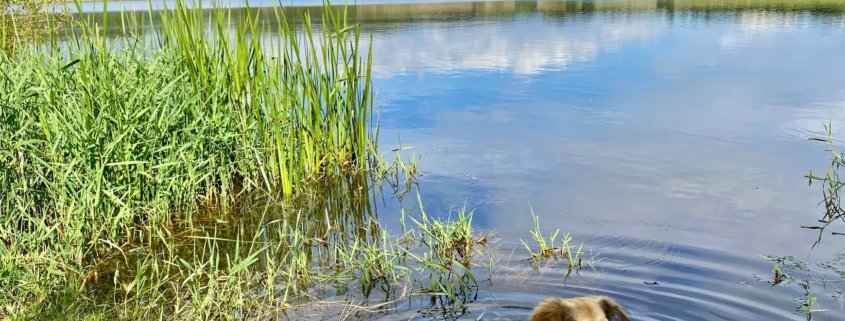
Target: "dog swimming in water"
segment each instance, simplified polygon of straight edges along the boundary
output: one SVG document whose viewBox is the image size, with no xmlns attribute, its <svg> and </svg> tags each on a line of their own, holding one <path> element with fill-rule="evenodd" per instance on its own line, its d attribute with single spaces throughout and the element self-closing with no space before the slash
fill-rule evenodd
<svg viewBox="0 0 845 321">
<path fill-rule="evenodd" d="M 616 318 L 623 321 L 630 321 L 626 313 L 621 306 L 612 299 L 604 296 L 587 296 L 583 297 L 569 298 L 551 297 L 547 298 L 538 304 L 534 309 L 530 317 L 530 321 L 610 321 Z"/>
</svg>

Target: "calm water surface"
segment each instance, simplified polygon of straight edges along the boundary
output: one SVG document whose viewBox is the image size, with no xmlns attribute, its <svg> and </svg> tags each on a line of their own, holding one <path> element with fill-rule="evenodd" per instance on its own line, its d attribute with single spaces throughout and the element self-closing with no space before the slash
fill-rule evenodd
<svg viewBox="0 0 845 321">
<path fill-rule="evenodd" d="M 419 189 L 428 213 L 445 213 L 462 204 L 475 209 L 476 227 L 499 234 L 501 261 L 496 264 L 492 285 L 482 291 L 464 319 L 527 319 L 531 307 L 545 296 L 611 295 L 630 311 L 634 320 L 804 320 L 794 300 L 805 294 L 796 282 L 775 288 L 759 279 L 770 277 L 772 264 L 758 257 L 765 254 L 790 255 L 812 262 L 827 262 L 843 252 L 845 237 L 827 237 L 819 248 L 809 250 L 817 234 L 799 227 L 813 224 L 822 213 L 820 186 L 807 187 L 807 171 L 824 172 L 829 158 L 824 145 L 807 140 L 824 134 L 823 124 L 830 121 L 837 136 L 845 138 L 845 1 L 820 0 L 688 1 L 655 1 L 419 2 L 410 4 L 369 1 L 351 11 L 373 37 L 376 104 L 381 111 L 381 148 L 387 153 L 401 145 L 414 147 L 405 153 L 421 155 L 422 178 Z M 518 240 L 530 238 L 532 207 L 547 233 L 561 228 L 598 258 L 594 269 L 566 279 L 561 266 L 533 270 Z M 799 278 L 831 279 L 829 283 L 814 282 L 812 290 L 820 299 L 813 320 L 845 320 L 842 295 L 845 284 L 830 272 L 816 268 L 793 275 Z M 385 225 L 397 228 L 400 206 L 413 213 L 417 207 L 413 197 L 401 204 L 395 200 L 385 200 L 379 214 Z M 370 315 L 369 319 L 403 320 L 427 318 L 414 303 L 397 305 L 398 313 Z M 342 311 L 322 310 L 311 316 L 315 319 L 336 318 Z"/>
<path fill-rule="evenodd" d="M 826 261 L 843 249 L 843 239 L 828 238 L 821 248 L 809 251 L 816 234 L 798 227 L 812 224 L 821 214 L 819 186 L 808 187 L 804 176 L 811 168 L 820 173 L 827 167 L 825 147 L 806 138 L 824 134 L 823 124 L 830 120 L 841 138 L 845 132 L 845 2 L 836 9 L 813 7 L 684 7 L 671 1 L 589 3 L 543 1 L 381 6 L 382 21 L 368 20 L 364 26 L 372 32 L 378 105 L 382 111 L 381 144 L 385 150 L 408 144 L 421 158 L 424 175 L 420 188 L 428 212 L 447 212 L 450 207 L 466 205 L 476 209 L 475 224 L 500 235 L 505 248 L 516 249 L 510 260 L 498 263 L 492 288 L 483 292 L 467 319 L 526 319 L 533 304 L 547 295 L 607 294 L 617 298 L 637 320 L 803 320 L 793 299 L 804 294 L 796 284 L 773 288 L 754 277 L 771 275 L 771 264 L 759 258 L 761 254 L 793 255 L 807 261 Z M 532 206 L 546 231 L 568 231 L 601 259 L 594 270 L 565 280 L 562 267 L 532 271 L 517 240 L 530 238 Z M 845 320 L 839 281 L 831 289 L 813 288 L 826 312 L 814 314 L 815 320 Z M 837 278 L 820 272 L 797 277 Z M 412 311 L 386 319 L 406 319 L 416 314 Z M 390 225 L 389 213 L 382 217 Z"/>
</svg>

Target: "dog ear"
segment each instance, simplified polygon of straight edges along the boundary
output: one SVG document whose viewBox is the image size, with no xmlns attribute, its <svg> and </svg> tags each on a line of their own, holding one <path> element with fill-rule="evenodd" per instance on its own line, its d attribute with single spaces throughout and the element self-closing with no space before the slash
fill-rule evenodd
<svg viewBox="0 0 845 321">
<path fill-rule="evenodd" d="M 554 297 L 550 297 L 545 299 L 536 306 L 531 314 L 530 321 L 567 321 L 566 317 L 570 312 L 571 308 L 564 303 L 562 299 Z"/>
<path fill-rule="evenodd" d="M 622 307 L 612 299 L 604 296 L 600 296 L 595 298 L 596 299 L 606 315 L 608 320 L 612 320 L 617 317 L 623 321 L 630 321 L 626 313 Z"/>
</svg>

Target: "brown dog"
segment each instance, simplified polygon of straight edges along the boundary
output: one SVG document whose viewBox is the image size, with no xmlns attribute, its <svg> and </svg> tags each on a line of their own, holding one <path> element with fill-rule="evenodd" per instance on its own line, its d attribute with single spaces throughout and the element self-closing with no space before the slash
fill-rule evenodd
<svg viewBox="0 0 845 321">
<path fill-rule="evenodd" d="M 602 296 L 587 296 L 565 299 L 557 297 L 550 297 L 545 299 L 535 307 L 529 321 L 607 321 L 612 320 L 617 317 L 624 321 L 630 321 L 627 315 L 620 305 L 610 298 Z"/>
</svg>

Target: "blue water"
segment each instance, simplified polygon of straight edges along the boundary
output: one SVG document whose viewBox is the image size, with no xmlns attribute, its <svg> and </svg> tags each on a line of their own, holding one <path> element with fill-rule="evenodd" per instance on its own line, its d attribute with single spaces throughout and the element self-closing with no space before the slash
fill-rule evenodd
<svg viewBox="0 0 845 321">
<path fill-rule="evenodd" d="M 824 172 L 829 157 L 825 145 L 808 141 L 809 137 L 824 136 L 824 124 L 831 121 L 836 136 L 845 137 L 845 1 L 839 11 L 710 8 L 704 9 L 670 9 L 661 1 L 644 10 L 631 5 L 604 10 L 577 8 L 575 2 L 538 1 L 423 5 L 416 16 L 390 6 L 379 19 L 367 18 L 363 26 L 372 32 L 378 106 L 381 110 L 381 143 L 384 151 L 406 145 L 421 158 L 421 193 L 428 212 L 445 213 L 457 206 L 475 208 L 475 224 L 499 234 L 508 259 L 498 264 L 492 288 L 483 292 L 466 319 L 526 319 L 531 306 L 547 295 L 607 294 L 617 298 L 639 320 L 805 320 L 804 316 L 794 312 L 803 293 L 797 279 L 830 278 L 833 282 L 811 282 L 811 291 L 820 298 L 813 320 L 845 320 L 841 291 L 845 284 L 827 271 L 795 272 L 795 282 L 774 288 L 759 279 L 770 277 L 772 264 L 758 257 L 765 254 L 792 255 L 812 263 L 830 260 L 845 249 L 845 238 L 827 236 L 820 248 L 809 250 L 817 232 L 799 228 L 816 222 L 822 212 L 820 186 L 808 186 L 804 174 Z M 532 271 L 518 240 L 530 238 L 532 207 L 547 233 L 559 229 L 570 233 L 601 260 L 589 271 L 565 281 L 561 266 Z M 415 309 L 386 319 L 420 318 Z"/>
</svg>

